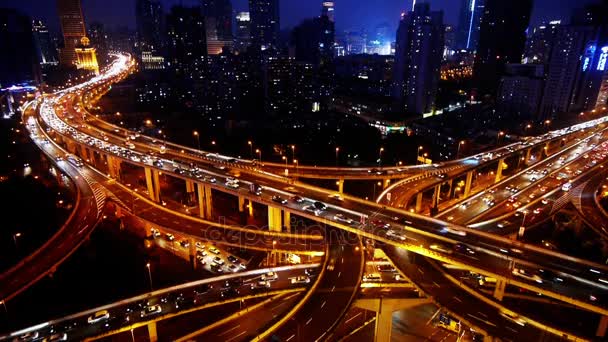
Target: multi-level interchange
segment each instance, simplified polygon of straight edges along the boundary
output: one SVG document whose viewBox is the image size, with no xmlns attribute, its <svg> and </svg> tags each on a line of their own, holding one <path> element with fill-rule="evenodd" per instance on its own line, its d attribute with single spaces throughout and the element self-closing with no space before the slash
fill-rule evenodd
<svg viewBox="0 0 608 342">
<path fill-rule="evenodd" d="M 127 54 L 115 54 L 115 60 L 101 75 L 81 84 L 53 94 L 47 94 L 26 105 L 23 119 L 37 145 L 77 187 L 77 205 L 63 228 L 35 253 L 0 276 L 0 297 L 5 303 L 56 268 L 86 239 L 103 215 L 105 206 L 110 202 L 118 216 L 136 216 L 151 227 L 150 235 L 164 235 L 171 242 L 178 234 L 181 245 L 196 266 L 203 257 L 204 241 L 267 251 L 275 261 L 290 253 L 302 256 L 301 265 L 248 269 L 237 260 L 217 267 L 233 273 L 153 292 L 44 323 L 0 337 L 11 340 L 26 335 L 65 337 L 76 340 L 93 340 L 147 326 L 151 341 L 157 340 L 157 322 L 206 308 L 254 298 L 264 298 L 254 306 L 263 306 L 279 297 L 291 304 L 278 315 L 257 315 L 251 309 L 237 313 L 244 336 L 252 340 L 312 341 L 335 340 L 334 332 L 351 306 L 375 311 L 375 341 L 391 341 L 392 312 L 426 302 L 433 302 L 489 340 L 535 341 L 540 339 L 589 340 L 604 338 L 608 322 L 608 267 L 516 241 L 529 228 L 572 204 L 590 226 L 605 238 L 608 217 L 596 201 L 595 193 L 605 177 L 608 152 L 606 117 L 534 137 L 478 155 L 440 164 L 405 167 L 360 168 L 315 167 L 255 162 L 197 150 L 128 131 L 88 114 L 85 108 L 133 71 L 136 62 Z M 572 313 L 583 312 L 590 317 L 589 327 L 583 328 L 554 323 L 546 317 L 530 312 L 522 312 L 506 298 L 541 301 Z M 363 241 L 374 241 L 394 263 L 406 284 L 399 286 L 364 272 L 367 245 Z M 268 219 L 264 229 L 216 222 L 215 197 L 234 197 L 235 209 L 248 216 L 264 208 Z M 197 209 L 187 214 L 162 199 L 161 179 L 181 180 Z M 374 202 L 343 194 L 344 182 L 348 180 L 373 180 L 385 189 Z M 302 179 L 336 179 L 337 189 L 325 189 L 305 184 Z M 461 281 L 461 274 L 473 272 L 486 282 L 483 288 Z M 213 325 L 193 332 L 179 340 L 200 339 L 214 331 Z M 318 222 L 323 229 L 309 230 L 291 226 L 294 222 Z M 145 174 L 145 189 L 132 185 L 128 179 L 135 174 Z M 227 287 L 222 284 L 250 277 L 256 281 Z M 361 290 L 386 286 L 387 291 L 378 292 Z M 511 172 L 503 177 L 507 164 Z"/>
</svg>

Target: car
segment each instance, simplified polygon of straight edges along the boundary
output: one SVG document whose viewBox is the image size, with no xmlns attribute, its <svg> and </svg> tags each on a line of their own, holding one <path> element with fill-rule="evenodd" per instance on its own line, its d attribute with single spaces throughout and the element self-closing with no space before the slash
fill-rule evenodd
<svg viewBox="0 0 608 342">
<path fill-rule="evenodd" d="M 260 195 L 262 194 L 262 190 L 263 190 L 262 186 L 259 185 L 254 183 L 251 183 L 250 186 L 250 193 L 254 194 L 259 196 Z"/>
<path fill-rule="evenodd" d="M 261 280 L 266 281 L 270 281 L 277 280 L 278 278 L 278 274 L 275 272 L 271 272 L 273 271 L 269 272 L 268 272 L 261 275 Z"/>
<path fill-rule="evenodd" d="M 220 292 L 220 296 L 223 298 L 231 297 L 235 297 L 239 295 L 240 293 L 240 291 L 238 289 L 234 288 L 231 288 L 223 290 Z"/>
<path fill-rule="evenodd" d="M 339 213 L 335 215 L 334 216 L 334 220 L 336 220 L 336 221 L 350 224 L 354 223 L 354 220 L 351 219 L 344 216 L 343 214 Z"/>
<path fill-rule="evenodd" d="M 391 228 L 390 224 L 387 223 L 380 220 L 372 220 L 371 223 L 374 227 L 378 228 L 389 229 Z"/>
<path fill-rule="evenodd" d="M 267 289 L 271 287 L 271 283 L 269 281 L 265 281 L 261 280 L 263 281 L 253 282 L 250 286 L 251 290 L 263 290 Z"/>
<path fill-rule="evenodd" d="M 238 272 L 239 268 L 239 267 L 234 264 L 230 264 L 228 267 L 228 269 L 232 272 Z"/>
<path fill-rule="evenodd" d="M 290 199 L 293 199 L 291 200 L 297 203 L 303 203 L 304 201 L 304 199 L 302 197 L 298 196 L 294 196 Z"/>
<path fill-rule="evenodd" d="M 239 183 L 237 182 L 226 182 L 225 185 L 230 188 L 236 189 L 239 188 Z"/>
<path fill-rule="evenodd" d="M 392 238 L 402 240 L 400 241 L 405 241 L 406 239 L 406 238 L 403 234 L 398 232 L 394 230 L 388 230 L 386 234 L 388 236 Z"/>
<path fill-rule="evenodd" d="M 174 241 L 175 240 L 175 236 L 173 234 L 167 233 L 165 236 L 167 240 L 172 241 Z"/>
<path fill-rule="evenodd" d="M 88 317 L 87 322 L 90 324 L 98 323 L 99 322 L 109 320 L 110 316 L 109 312 L 106 310 L 102 310 L 96 312 L 92 315 Z"/>
<path fill-rule="evenodd" d="M 225 261 L 221 258 L 217 256 L 213 258 L 212 262 L 218 265 L 220 265 L 220 266 L 225 264 Z"/>
<path fill-rule="evenodd" d="M 208 284 L 202 284 L 195 287 L 194 290 L 195 295 L 201 295 L 206 293 L 213 288 L 212 287 L 212 286 Z"/>
<path fill-rule="evenodd" d="M 454 229 L 450 227 L 443 227 L 440 232 L 443 233 L 448 233 L 461 236 L 466 236 L 467 234 L 465 231 Z"/>
<path fill-rule="evenodd" d="M 61 156 L 57 156 L 56 159 L 57 162 L 60 162 L 64 160 L 65 159 Z"/>
<path fill-rule="evenodd" d="M 306 284 L 310 283 L 310 277 L 306 276 L 298 276 L 290 279 L 291 284 Z"/>
<path fill-rule="evenodd" d="M 472 255 L 476 254 L 476 253 L 473 249 L 466 245 L 462 243 L 456 243 L 458 244 L 454 245 L 454 250 L 459 253 L 463 254 L 467 254 Z"/>
<path fill-rule="evenodd" d="M 188 241 L 184 240 L 182 240 L 181 242 L 180 240 L 180 245 L 185 248 L 186 248 L 190 247 L 190 243 Z"/>
<path fill-rule="evenodd" d="M 160 237 L 161 234 L 160 231 L 154 228 L 152 228 L 150 229 L 151 235 L 152 237 L 156 238 Z"/>
<path fill-rule="evenodd" d="M 236 256 L 230 255 L 227 258 L 227 260 L 231 262 L 232 263 L 237 263 L 239 261 L 238 258 L 234 257 Z"/>
<path fill-rule="evenodd" d="M 377 273 L 368 273 L 370 274 L 366 274 L 363 276 L 363 280 L 364 282 L 377 281 L 381 281 L 382 279 L 381 275 Z"/>
<path fill-rule="evenodd" d="M 321 210 L 315 208 L 315 207 L 307 205 L 303 207 L 303 210 L 314 214 L 315 216 L 319 216 L 322 212 Z"/>
<path fill-rule="evenodd" d="M 313 204 L 314 208 L 318 209 L 319 210 L 323 211 L 327 209 L 327 205 L 319 201 L 315 201 Z"/>
<path fill-rule="evenodd" d="M 339 200 L 337 201 L 342 201 L 344 200 L 342 196 L 340 194 L 336 193 L 337 194 L 333 194 L 329 196 L 332 199 Z"/>
<path fill-rule="evenodd" d="M 205 247 L 201 242 L 197 241 L 196 243 L 195 241 L 195 246 L 197 249 L 201 249 L 201 250 L 205 249 Z"/>
<path fill-rule="evenodd" d="M 161 313 L 162 309 L 160 305 L 158 304 L 154 305 L 150 305 L 145 307 L 140 313 L 140 317 L 146 317 L 154 315 Z"/>
<path fill-rule="evenodd" d="M 439 244 L 433 244 L 429 246 L 430 249 L 441 252 L 447 254 L 451 254 L 453 253 L 452 249 L 451 249 L 446 246 Z"/>
<path fill-rule="evenodd" d="M 283 205 L 287 204 L 288 202 L 287 200 L 279 196 L 276 195 L 272 197 L 272 201 Z"/>
<path fill-rule="evenodd" d="M 217 181 L 218 180 L 214 177 L 208 176 L 206 176 L 202 179 L 205 181 L 212 183 L 216 183 Z"/>
<path fill-rule="evenodd" d="M 542 278 L 538 275 L 532 273 L 523 269 L 518 268 L 514 268 L 511 273 L 515 276 L 516 276 L 529 280 L 539 283 L 543 283 L 543 282 Z"/>
<path fill-rule="evenodd" d="M 20 336 L 18 340 L 21 341 L 33 341 L 39 338 L 39 332 L 35 331 L 33 332 L 29 332 Z"/>
<path fill-rule="evenodd" d="M 215 247 L 211 247 L 210 246 L 209 251 L 212 253 L 217 255 L 220 254 L 220 250 Z"/>
<path fill-rule="evenodd" d="M 67 333 L 55 333 L 57 334 L 52 334 L 48 339 L 49 342 L 63 341 L 67 341 Z"/>
<path fill-rule="evenodd" d="M 501 316 L 521 326 L 525 326 L 526 325 L 526 321 L 519 316 L 518 314 L 508 311 L 502 311 L 501 309 L 500 314 Z"/>
<path fill-rule="evenodd" d="M 234 278 L 225 281 L 223 288 L 240 287 L 242 284 L 243 286 L 243 279 L 241 278 Z"/>
</svg>

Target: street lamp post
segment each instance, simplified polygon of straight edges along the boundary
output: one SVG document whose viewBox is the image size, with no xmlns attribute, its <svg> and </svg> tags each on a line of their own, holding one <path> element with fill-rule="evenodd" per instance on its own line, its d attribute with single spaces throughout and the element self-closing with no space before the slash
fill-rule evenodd
<svg viewBox="0 0 608 342">
<path fill-rule="evenodd" d="M 252 141 L 248 141 L 248 143 L 250 150 L 250 158 L 252 159 L 254 158 L 253 153 L 253 143 Z"/>
<path fill-rule="evenodd" d="M 198 131 L 194 130 L 196 131 L 193 131 L 193 135 L 196 139 L 198 149 L 200 150 L 201 146 L 200 148 L 200 136 L 198 132 Z"/>
<path fill-rule="evenodd" d="M 17 238 L 22 236 L 20 232 L 16 232 L 18 233 L 13 234 L 13 239 L 15 244 L 15 248 L 18 248 Z"/>
<path fill-rule="evenodd" d="M 297 174 L 298 168 L 298 160 L 295 160 L 294 158 L 293 162 L 295 165 L 295 169 Z"/>
<path fill-rule="evenodd" d="M 382 154 L 384 150 L 384 149 L 382 146 L 379 150 L 379 157 L 378 161 L 380 169 L 382 166 Z"/>
<path fill-rule="evenodd" d="M 499 131 L 497 135 L 497 145 L 500 144 L 500 138 L 506 134 L 503 131 Z"/>
<path fill-rule="evenodd" d="M 417 153 L 416 164 L 418 164 L 419 163 L 420 153 L 423 149 L 423 146 L 418 146 Z"/>
<path fill-rule="evenodd" d="M 153 291 L 153 286 L 151 272 L 151 265 L 149 261 L 147 264 L 146 262 L 146 267 L 148 272 L 150 287 L 151 291 Z"/>
<path fill-rule="evenodd" d="M 261 151 L 260 149 L 256 149 L 256 151 L 255 151 L 258 156 L 259 161 L 260 163 L 262 162 Z"/>
<path fill-rule="evenodd" d="M 459 142 L 456 155 L 456 159 L 458 159 L 459 155 L 459 153 L 461 146 L 465 144 L 465 141 L 463 140 Z"/>
<path fill-rule="evenodd" d="M 282 156 L 282 159 L 285 163 L 286 169 L 287 167 L 287 165 L 288 161 L 286 156 Z"/>
<path fill-rule="evenodd" d="M 340 148 L 338 147 L 335 148 L 335 152 L 336 160 L 335 158 L 336 166 L 338 166 L 339 156 L 339 154 Z"/>
<path fill-rule="evenodd" d="M 291 145 L 292 155 L 292 160 L 296 159 L 295 158 L 295 145 Z"/>
</svg>

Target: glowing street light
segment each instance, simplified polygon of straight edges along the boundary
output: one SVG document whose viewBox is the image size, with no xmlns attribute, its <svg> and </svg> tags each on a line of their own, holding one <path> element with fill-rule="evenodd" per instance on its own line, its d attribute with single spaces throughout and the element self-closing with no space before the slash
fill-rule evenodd
<svg viewBox="0 0 608 342">
<path fill-rule="evenodd" d="M 465 144 L 465 141 L 463 140 L 459 142 L 456 155 L 456 159 L 458 159 L 459 155 L 459 153 L 461 146 Z"/>
<path fill-rule="evenodd" d="M 198 132 L 198 131 L 194 130 L 196 131 L 193 131 L 193 135 L 196 139 L 198 149 L 200 150 L 201 146 L 200 148 L 200 136 Z"/>
<path fill-rule="evenodd" d="M 246 142 L 248 143 L 250 150 L 250 158 L 253 159 L 253 142 L 251 141 Z"/>
<path fill-rule="evenodd" d="M 146 262 L 146 267 L 148 272 L 150 287 L 151 291 L 153 291 L 153 286 L 151 272 L 151 265 L 149 261 L 147 264 Z"/>
<path fill-rule="evenodd" d="M 384 148 L 382 146 L 379 150 L 379 157 L 378 161 L 379 163 L 379 167 L 383 166 L 382 165 L 382 153 L 384 152 Z"/>
<path fill-rule="evenodd" d="M 338 166 L 339 155 L 340 149 L 341 148 L 337 147 L 335 149 L 336 162 L 336 166 Z"/>
<path fill-rule="evenodd" d="M 261 156 L 261 151 L 260 149 L 256 149 L 255 151 L 258 156 L 258 158 L 261 164 L 262 157 Z"/>
</svg>

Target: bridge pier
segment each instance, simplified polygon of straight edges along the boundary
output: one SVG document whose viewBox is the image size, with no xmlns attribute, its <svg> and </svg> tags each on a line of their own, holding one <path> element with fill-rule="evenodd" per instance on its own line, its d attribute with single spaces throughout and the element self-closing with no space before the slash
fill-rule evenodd
<svg viewBox="0 0 608 342">
<path fill-rule="evenodd" d="M 468 198 L 470 194 L 471 190 L 473 176 L 473 172 L 476 172 L 474 171 L 468 171 L 466 175 L 465 185 L 464 194 L 464 198 Z"/>
<path fill-rule="evenodd" d="M 150 199 L 155 202 L 160 202 L 160 191 L 159 176 L 159 172 L 146 167 L 144 170 L 145 172 L 146 184 Z"/>
<path fill-rule="evenodd" d="M 277 232 L 281 232 L 282 228 L 282 222 L 281 209 L 276 207 L 268 206 L 268 227 L 270 231 Z"/>
<path fill-rule="evenodd" d="M 524 165 L 525 163 L 524 167 L 528 164 L 530 159 L 531 155 L 532 148 L 527 148 L 525 154 Z"/>
<path fill-rule="evenodd" d="M 608 316 L 602 316 L 598 325 L 598 327 L 596 331 L 596 336 L 599 337 L 605 337 L 608 329 Z"/>
<path fill-rule="evenodd" d="M 120 180 L 121 176 L 120 177 L 121 172 L 120 169 L 121 161 L 114 157 L 109 155 L 106 155 L 109 173 L 111 177 L 117 180 Z"/>
<path fill-rule="evenodd" d="M 388 188 L 389 184 L 390 186 L 391 180 L 392 179 L 386 178 L 388 179 L 384 179 L 383 182 L 383 190 L 387 188 Z"/>
<path fill-rule="evenodd" d="M 194 270 L 196 270 L 198 267 L 198 262 L 196 258 L 196 254 L 197 248 L 196 250 L 195 240 L 192 238 L 190 238 L 189 241 L 189 255 L 190 261 Z"/>
<path fill-rule="evenodd" d="M 291 220 L 290 213 L 286 211 L 283 211 L 283 226 L 285 227 L 286 231 L 287 232 L 291 232 Z"/>
<path fill-rule="evenodd" d="M 344 179 L 340 179 L 337 181 L 338 189 L 339 194 L 343 194 L 344 192 Z"/>
<path fill-rule="evenodd" d="M 422 204 L 423 194 L 422 192 L 418 192 L 416 196 L 415 211 L 417 213 L 421 212 L 422 208 Z"/>
<path fill-rule="evenodd" d="M 504 294 L 506 286 L 506 280 L 502 279 L 498 279 L 496 283 L 496 286 L 493 295 L 497 300 L 502 301 Z"/>
<path fill-rule="evenodd" d="M 431 207 L 436 208 L 438 205 L 440 199 L 441 191 L 441 184 L 434 186 L 434 191 L 432 201 L 432 203 Z"/>
<path fill-rule="evenodd" d="M 209 187 L 199 183 L 197 183 L 198 198 L 199 212 L 199 217 L 206 219 L 212 219 L 212 192 L 211 194 L 212 189 Z"/>
<path fill-rule="evenodd" d="M 188 205 L 189 205 L 194 202 L 195 202 L 196 198 L 195 187 L 194 182 L 189 180 L 187 180 L 185 181 L 186 185 L 187 201 Z"/>
<path fill-rule="evenodd" d="M 355 306 L 365 310 L 374 311 L 376 314 L 375 327 L 374 342 L 391 342 L 392 318 L 393 312 L 410 308 L 420 305 L 431 303 L 431 300 L 427 298 L 401 299 L 378 298 L 376 299 L 357 299 L 354 303 Z"/>
<path fill-rule="evenodd" d="M 498 162 L 498 164 L 496 172 L 495 183 L 499 183 L 502 178 L 503 169 L 505 164 L 504 161 L 505 160 L 504 158 L 500 158 Z"/>
<path fill-rule="evenodd" d="M 147 325 L 149 336 L 149 338 L 150 342 L 156 342 L 158 341 L 157 330 L 156 322 L 154 321 L 153 321 L 147 324 Z"/>
</svg>

